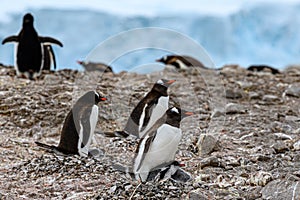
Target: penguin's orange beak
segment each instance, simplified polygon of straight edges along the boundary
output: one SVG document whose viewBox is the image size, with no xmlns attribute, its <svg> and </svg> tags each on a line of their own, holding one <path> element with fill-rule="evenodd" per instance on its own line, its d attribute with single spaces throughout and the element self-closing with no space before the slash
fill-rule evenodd
<svg viewBox="0 0 300 200">
<path fill-rule="evenodd" d="M 170 80 L 166 83 L 169 85 L 175 82 L 177 80 Z"/>
<path fill-rule="evenodd" d="M 186 116 L 190 116 L 195 114 L 192 112 L 186 112 L 184 113 Z"/>
<path fill-rule="evenodd" d="M 108 99 L 104 97 L 103 97 L 99 99 L 102 101 L 106 101 Z"/>
</svg>

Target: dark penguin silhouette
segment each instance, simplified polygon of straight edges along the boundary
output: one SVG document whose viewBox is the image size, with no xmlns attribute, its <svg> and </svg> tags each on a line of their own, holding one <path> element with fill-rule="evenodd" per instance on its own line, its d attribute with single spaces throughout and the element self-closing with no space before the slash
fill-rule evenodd
<svg viewBox="0 0 300 200">
<path fill-rule="evenodd" d="M 94 134 L 95 129 L 98 119 L 98 108 L 97 104 L 101 101 L 105 101 L 107 99 L 101 95 L 97 92 L 93 91 L 89 91 L 81 97 L 79 99 L 75 104 L 65 119 L 64 124 L 62 129 L 60 141 L 58 146 L 52 146 L 38 142 L 36 144 L 45 148 L 58 152 L 65 154 L 78 154 L 81 156 L 85 157 L 91 154 L 90 147 Z"/>
<path fill-rule="evenodd" d="M 26 77 L 30 79 L 33 79 L 39 76 L 43 67 L 44 59 L 44 46 L 42 45 L 49 44 L 56 44 L 62 47 L 63 46 L 61 42 L 53 38 L 49 37 L 45 37 L 39 36 L 34 27 L 34 20 L 33 16 L 28 12 L 23 18 L 23 23 L 22 28 L 20 32 L 17 36 L 10 36 L 6 38 L 2 41 L 2 45 L 8 42 L 15 42 L 17 43 L 16 47 L 17 51 L 16 52 L 15 65 L 17 76 L 22 77 Z"/>
<path fill-rule="evenodd" d="M 278 74 L 282 73 L 278 70 L 270 66 L 266 65 L 252 65 L 248 67 L 247 70 L 251 71 L 255 71 L 253 72 L 258 71 L 256 72 L 268 71 L 268 70 L 273 74 Z"/>
<path fill-rule="evenodd" d="M 166 65 L 166 68 L 174 69 L 178 69 L 185 70 L 194 67 L 198 67 L 202 68 L 207 69 L 201 62 L 194 58 L 190 56 L 184 55 L 168 55 L 156 60 L 156 62 L 160 62 Z"/>
</svg>

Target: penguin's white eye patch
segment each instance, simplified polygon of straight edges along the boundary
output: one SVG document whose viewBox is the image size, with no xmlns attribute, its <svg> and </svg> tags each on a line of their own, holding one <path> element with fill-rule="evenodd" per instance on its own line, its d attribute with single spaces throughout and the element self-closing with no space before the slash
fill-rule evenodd
<svg viewBox="0 0 300 200">
<path fill-rule="evenodd" d="M 164 56 L 163 59 L 165 62 L 167 60 L 167 56 Z"/>
<path fill-rule="evenodd" d="M 164 84 L 162 80 L 158 80 L 157 83 L 163 85 Z"/>
<path fill-rule="evenodd" d="M 179 112 L 177 108 L 175 107 L 170 110 L 173 112 L 175 112 L 179 114 Z"/>
</svg>

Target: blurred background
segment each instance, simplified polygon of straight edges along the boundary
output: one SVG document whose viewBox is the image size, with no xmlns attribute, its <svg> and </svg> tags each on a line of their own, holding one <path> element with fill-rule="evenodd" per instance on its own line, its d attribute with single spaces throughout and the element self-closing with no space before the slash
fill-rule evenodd
<svg viewBox="0 0 300 200">
<path fill-rule="evenodd" d="M 60 40 L 64 45 L 63 49 L 53 45 L 57 61 L 58 69 L 70 68 L 82 70 L 81 66 L 76 63 L 77 60 L 84 60 L 89 53 L 100 43 L 117 34 L 134 28 L 151 27 L 158 27 L 170 29 L 186 35 L 201 45 L 219 68 L 225 64 L 238 64 L 244 67 L 254 64 L 266 64 L 280 69 L 293 64 L 300 64 L 300 0 L 254 0 L 250 1 L 242 0 L 212 0 L 208 1 L 202 0 L 187 0 L 183 1 L 167 0 L 162 1 L 158 0 L 147 1 L 131 0 L 126 1 L 120 0 L 109 1 L 99 0 L 74 1 L 58 0 L 46 1 L 34 0 L 13 0 L 1 2 L 0 13 L 0 40 L 8 36 L 18 34 L 21 28 L 22 18 L 25 13 L 30 12 L 35 16 L 35 27 L 40 36 L 50 36 Z M 129 70 L 134 66 L 149 63 L 154 63 L 156 59 L 169 53 L 154 49 L 136 51 L 123 56 L 111 64 L 116 72 L 123 70 Z M 14 65 L 14 44 L 0 45 L 0 63 L 7 65 Z"/>
</svg>

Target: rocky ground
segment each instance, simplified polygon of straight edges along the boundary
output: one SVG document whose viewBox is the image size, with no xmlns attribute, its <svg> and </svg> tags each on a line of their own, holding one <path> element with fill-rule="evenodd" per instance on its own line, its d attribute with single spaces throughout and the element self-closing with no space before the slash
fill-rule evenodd
<svg viewBox="0 0 300 200">
<path fill-rule="evenodd" d="M 186 72 L 165 71 L 146 75 L 139 75 L 132 73 L 86 73 L 68 70 L 44 73 L 39 80 L 33 81 L 15 77 L 14 68 L 0 66 L 0 199 L 152 199 L 292 199 L 300 199 L 300 67 L 290 67 L 275 75 L 268 72 L 250 72 L 238 66 L 225 66 L 219 71 L 205 71 L 193 70 Z M 34 140 L 53 145 L 58 144 L 64 118 L 77 98 L 88 90 L 97 90 L 103 92 L 109 100 L 99 104 L 99 120 L 96 131 L 108 131 L 121 130 L 134 106 L 159 78 L 176 79 L 175 83 L 169 88 L 171 103 L 196 113 L 193 117 L 186 118 L 182 123 L 183 136 L 176 159 L 185 164 L 184 169 L 192 175 L 193 179 L 187 183 L 180 183 L 169 180 L 157 183 L 149 182 L 138 186 L 138 182 L 130 179 L 124 174 L 110 167 L 115 163 L 129 164 L 137 144 L 137 139 L 106 138 L 99 134 L 95 136 L 94 146 L 103 150 L 104 154 L 101 158 L 81 158 L 77 156 L 66 156 L 56 155 L 36 146 Z"/>
</svg>

